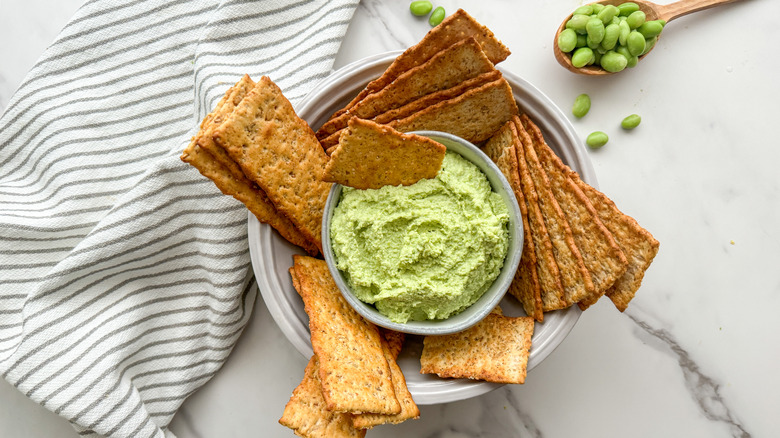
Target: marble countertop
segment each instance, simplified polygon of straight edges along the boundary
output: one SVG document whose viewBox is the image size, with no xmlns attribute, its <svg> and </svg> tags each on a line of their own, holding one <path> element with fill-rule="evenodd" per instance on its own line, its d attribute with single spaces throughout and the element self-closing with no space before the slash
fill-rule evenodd
<svg viewBox="0 0 780 438">
<path fill-rule="evenodd" d="M 629 309 L 621 314 L 605 299 L 583 314 L 567 339 L 543 363 L 530 372 L 524 385 L 506 386 L 479 397 L 442 405 L 422 406 L 420 420 L 373 429 L 368 436 L 484 437 L 656 437 L 660 436 L 711 437 L 774 436 L 779 425 L 776 410 L 780 403 L 780 320 L 774 316 L 780 304 L 780 186 L 777 169 L 780 147 L 774 127 L 780 115 L 780 87 L 775 76 L 780 67 L 774 34 L 780 3 L 774 0 L 749 0 L 688 16 L 669 24 L 653 53 L 634 70 L 604 78 L 579 77 L 558 66 L 552 55 L 553 32 L 563 17 L 582 2 L 576 0 L 541 2 L 438 0 L 450 13 L 460 6 L 488 26 L 514 52 L 502 65 L 537 86 L 567 113 L 576 95 L 589 92 L 594 104 L 588 116 L 572 123 L 582 138 L 595 129 L 610 133 L 610 142 L 600 150 L 588 151 L 603 191 L 661 241 L 661 249 Z M 293 433 L 276 423 L 307 362 L 283 336 L 259 297 L 253 317 L 224 369 L 185 403 L 169 428 L 179 437 L 290 437 Z M 0 111 L 37 58 L 80 4 L 78 0 L 0 3 L 0 42 L 0 66 Z M 411 46 L 430 28 L 426 22 L 409 15 L 406 2 L 362 0 L 336 60 L 336 68 L 368 55 Z M 68 423 L 30 401 L 5 382 L 0 382 L 0 437 L 76 437 Z M 620 119 L 633 112 L 642 115 L 642 125 L 631 133 L 619 129 Z"/>
</svg>

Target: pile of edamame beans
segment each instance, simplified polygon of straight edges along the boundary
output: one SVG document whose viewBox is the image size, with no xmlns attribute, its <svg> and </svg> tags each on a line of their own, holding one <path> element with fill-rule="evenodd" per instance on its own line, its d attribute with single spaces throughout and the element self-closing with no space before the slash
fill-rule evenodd
<svg viewBox="0 0 780 438">
<path fill-rule="evenodd" d="M 626 2 L 617 6 L 594 3 L 577 8 L 559 35 L 557 43 L 560 50 L 565 53 L 571 53 L 572 65 L 578 68 L 596 64 L 608 72 L 618 72 L 636 65 L 639 57 L 650 51 L 654 45 L 665 24 L 663 20 L 647 21 L 645 13 L 639 10 L 639 6 L 632 2 Z"/>
</svg>

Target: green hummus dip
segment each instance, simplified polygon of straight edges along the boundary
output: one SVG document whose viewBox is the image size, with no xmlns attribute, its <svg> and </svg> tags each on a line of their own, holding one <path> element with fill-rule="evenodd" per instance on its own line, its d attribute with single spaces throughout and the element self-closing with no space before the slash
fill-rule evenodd
<svg viewBox="0 0 780 438">
<path fill-rule="evenodd" d="M 453 152 L 447 152 L 438 176 L 433 179 L 425 179 L 409 186 L 386 186 L 376 190 L 361 190 L 344 187 L 340 201 L 333 214 L 330 232 L 332 246 L 337 264 L 357 298 L 376 307 L 378 311 L 395 322 L 402 323 L 412 320 L 444 319 L 467 308 L 483 295 L 500 273 L 508 248 L 508 208 L 498 194 L 493 191 L 486 177 L 475 165 Z"/>
</svg>

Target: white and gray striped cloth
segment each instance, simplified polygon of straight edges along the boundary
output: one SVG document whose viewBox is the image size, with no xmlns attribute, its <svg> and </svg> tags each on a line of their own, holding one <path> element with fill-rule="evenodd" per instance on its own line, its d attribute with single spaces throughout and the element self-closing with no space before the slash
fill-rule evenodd
<svg viewBox="0 0 780 438">
<path fill-rule="evenodd" d="M 247 211 L 241 204 L 223 195 L 194 169 L 178 159 L 201 120 L 229 86 L 246 73 L 256 79 L 268 74 L 293 103 L 329 72 L 358 0 L 243 1 L 239 0 L 91 0 L 81 8 L 28 75 L 0 119 L 0 371 L 5 379 L 27 396 L 70 421 L 81 435 L 121 437 L 173 436 L 166 427 L 182 402 L 215 374 L 230 353 L 250 315 L 256 295 L 246 237 Z"/>
</svg>

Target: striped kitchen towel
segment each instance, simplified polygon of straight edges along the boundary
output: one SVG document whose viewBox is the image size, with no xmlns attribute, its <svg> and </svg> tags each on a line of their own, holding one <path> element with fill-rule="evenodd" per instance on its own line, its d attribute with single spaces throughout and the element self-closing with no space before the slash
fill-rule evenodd
<svg viewBox="0 0 780 438">
<path fill-rule="evenodd" d="M 29 398 L 70 421 L 82 436 L 149 437 L 173 436 L 166 427 L 183 401 L 218 372 L 247 323 L 256 295 L 247 246 L 247 210 L 178 158 L 199 124 L 229 86 L 246 73 L 255 78 L 270 75 L 293 104 L 331 71 L 333 62 L 358 0 L 251 1 L 247 0 L 93 0 L 86 2 L 30 72 L 0 119 L 0 374 Z"/>
</svg>

